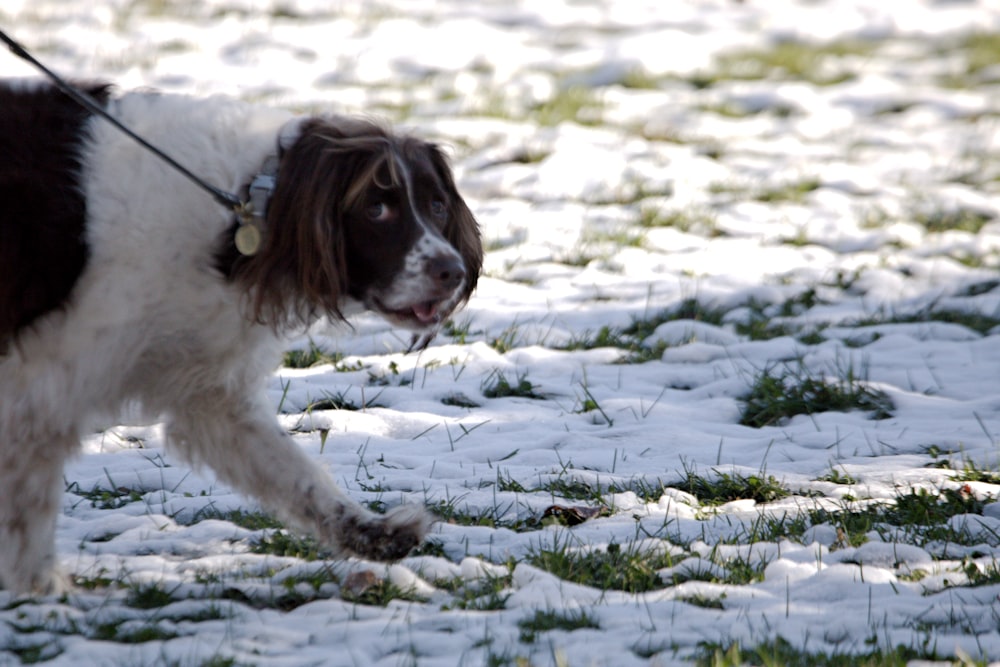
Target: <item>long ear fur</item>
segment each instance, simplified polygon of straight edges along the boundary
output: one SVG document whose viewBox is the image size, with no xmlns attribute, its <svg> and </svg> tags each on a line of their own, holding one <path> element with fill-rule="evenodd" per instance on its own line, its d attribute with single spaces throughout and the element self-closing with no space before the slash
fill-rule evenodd
<svg viewBox="0 0 1000 667">
<path fill-rule="evenodd" d="M 385 144 L 372 135 L 385 136 L 377 126 L 360 127 L 357 121 L 344 119 L 344 128 L 328 118 L 302 121 L 298 138 L 284 151 L 267 214 L 267 222 L 260 253 L 245 261 L 238 270 L 238 276 L 249 288 L 253 316 L 259 321 L 277 327 L 306 323 L 321 315 L 343 320 L 339 305 L 348 288 L 347 261 L 345 255 L 344 214 L 359 190 L 360 181 L 372 177 L 371 157 L 375 145 Z M 357 137 L 363 131 L 369 136 Z"/>
<path fill-rule="evenodd" d="M 432 145 L 429 149 L 433 166 L 447 191 L 451 205 L 448 214 L 448 222 L 444 231 L 445 238 L 458 250 L 464 261 L 467 274 L 467 279 L 461 301 L 468 300 L 475 288 L 481 271 L 483 259 L 483 250 L 479 226 L 472 213 L 459 193 L 447 158 L 438 146 Z"/>
</svg>

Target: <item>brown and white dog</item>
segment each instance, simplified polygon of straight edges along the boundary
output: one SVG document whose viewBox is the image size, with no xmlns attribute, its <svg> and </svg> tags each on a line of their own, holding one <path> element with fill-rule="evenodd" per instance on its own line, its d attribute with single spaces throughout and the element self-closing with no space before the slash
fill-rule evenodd
<svg viewBox="0 0 1000 667">
<path fill-rule="evenodd" d="M 339 117 L 298 117 L 217 97 L 202 99 L 142 92 L 117 95 L 106 84 L 86 87 L 115 117 L 208 182 L 231 193 L 248 186 L 268 158 L 278 166 L 257 253 L 246 257 L 235 248 L 236 217 L 151 153 L 50 86 L 38 82 L 0 81 L 0 586 L 18 592 L 45 592 L 60 588 L 53 535 L 63 488 L 63 465 L 87 430 L 132 403 L 165 420 L 169 446 L 194 464 L 210 466 L 224 482 L 258 499 L 295 527 L 316 535 L 333 553 L 383 560 L 399 559 L 422 540 L 429 522 L 423 507 L 404 506 L 379 516 L 353 502 L 302 453 L 276 422 L 263 389 L 282 352 L 282 339 L 322 317 L 340 319 L 365 308 L 418 333 L 431 334 L 475 288 L 483 258 L 478 225 L 458 192 L 443 153 L 432 143 L 393 134 L 373 122 Z"/>
</svg>

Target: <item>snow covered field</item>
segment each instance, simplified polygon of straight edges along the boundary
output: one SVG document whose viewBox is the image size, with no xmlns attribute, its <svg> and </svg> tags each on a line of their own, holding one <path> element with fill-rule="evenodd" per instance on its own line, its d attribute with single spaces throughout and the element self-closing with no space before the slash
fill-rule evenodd
<svg viewBox="0 0 1000 667">
<path fill-rule="evenodd" d="M 0 591 L 0 665 L 42 660 L 54 665 L 522 665 L 825 664 L 823 656 L 882 664 L 937 660 L 981 664 L 1000 659 L 1000 171 L 1000 4 L 989 1 L 503 1 L 135 0 L 4 0 L 0 25 L 62 74 L 199 94 L 223 93 L 300 110 L 374 114 L 449 147 L 463 194 L 480 221 L 488 248 L 484 277 L 469 307 L 421 355 L 403 355 L 408 339 L 371 317 L 351 331 L 317 327 L 270 382 L 275 408 L 294 437 L 357 499 L 376 507 L 425 502 L 443 518 L 421 551 L 394 566 L 324 560 L 309 541 L 279 531 L 254 504 L 171 455 L 157 426 L 117 426 L 87 438 L 84 454 L 68 468 L 58 543 L 60 559 L 79 585 L 67 597 L 17 601 Z M 0 75 L 34 75 L 28 65 L 2 52 Z"/>
</svg>

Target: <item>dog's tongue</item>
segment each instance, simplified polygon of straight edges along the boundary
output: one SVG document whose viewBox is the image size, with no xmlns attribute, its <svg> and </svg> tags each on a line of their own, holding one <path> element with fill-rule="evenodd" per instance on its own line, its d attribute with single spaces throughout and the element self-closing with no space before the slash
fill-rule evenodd
<svg viewBox="0 0 1000 667">
<path fill-rule="evenodd" d="M 437 318 L 437 305 L 433 302 L 426 302 L 413 306 L 413 312 L 419 321 L 428 324 L 436 322 Z"/>
</svg>

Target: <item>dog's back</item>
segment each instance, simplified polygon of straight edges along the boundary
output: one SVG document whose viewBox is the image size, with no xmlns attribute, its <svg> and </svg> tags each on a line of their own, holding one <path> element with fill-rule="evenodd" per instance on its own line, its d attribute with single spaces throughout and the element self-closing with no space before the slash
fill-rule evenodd
<svg viewBox="0 0 1000 667">
<path fill-rule="evenodd" d="M 88 252 L 84 235 L 86 206 L 79 184 L 80 174 L 79 151 L 89 112 L 53 87 L 16 81 L 0 84 L 0 251 L 0 352 L 19 331 L 47 312 L 63 305 L 86 263 Z M 102 103 L 107 100 L 110 86 L 94 83 L 83 88 Z"/>
</svg>

